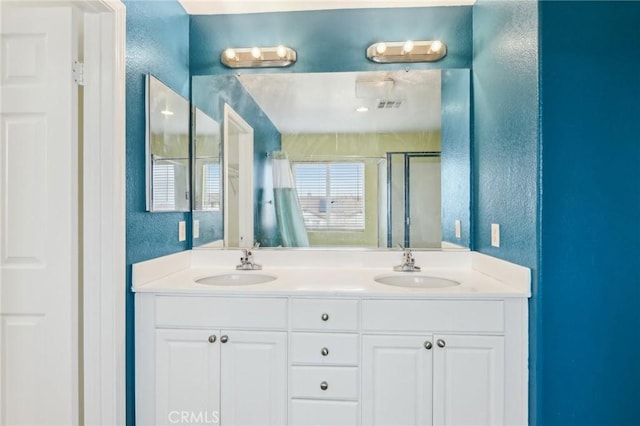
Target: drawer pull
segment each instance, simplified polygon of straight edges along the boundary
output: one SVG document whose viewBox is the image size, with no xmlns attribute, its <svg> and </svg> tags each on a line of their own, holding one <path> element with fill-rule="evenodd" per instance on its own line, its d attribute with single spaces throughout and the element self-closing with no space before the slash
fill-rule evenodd
<svg viewBox="0 0 640 426">
<path fill-rule="evenodd" d="M 323 313 L 321 317 L 322 321 L 328 321 L 329 317 L 330 316 L 326 313 Z"/>
<path fill-rule="evenodd" d="M 437 342 L 438 347 L 443 348 L 446 346 L 446 342 L 442 339 L 438 339 Z"/>
<path fill-rule="evenodd" d="M 215 343 L 216 341 L 216 335 L 210 335 L 208 339 L 209 342 L 211 343 Z"/>
<path fill-rule="evenodd" d="M 323 356 L 327 356 L 329 353 L 329 352 L 328 348 L 324 347 L 323 349 L 322 347 L 321 353 Z"/>
<path fill-rule="evenodd" d="M 228 340 L 228 336 L 226 335 L 222 335 L 220 339 L 222 343 L 226 343 Z"/>
<path fill-rule="evenodd" d="M 324 382 L 321 382 L 320 386 L 321 390 L 326 391 L 328 388 L 328 383 L 326 381 L 322 381 Z"/>
<path fill-rule="evenodd" d="M 429 350 L 432 349 L 432 342 L 430 341 L 425 341 L 424 345 L 425 349 Z"/>
</svg>

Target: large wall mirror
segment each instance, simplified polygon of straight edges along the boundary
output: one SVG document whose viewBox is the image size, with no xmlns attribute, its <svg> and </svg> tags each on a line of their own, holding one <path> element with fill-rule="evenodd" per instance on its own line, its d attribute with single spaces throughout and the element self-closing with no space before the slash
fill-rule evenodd
<svg viewBox="0 0 640 426">
<path fill-rule="evenodd" d="M 172 90 L 152 75 L 146 75 L 146 130 L 147 210 L 155 212 L 178 211 L 190 211 L 189 168 L 190 139 L 189 134 L 189 114 L 190 108 L 189 101 Z"/>
<path fill-rule="evenodd" d="M 469 69 L 321 73 L 251 73 L 236 75 L 196 76 L 192 79 L 193 104 L 224 126 L 224 104 L 232 107 L 254 130 L 253 168 L 254 194 L 253 212 L 254 238 L 264 247 L 346 247 L 388 248 L 399 245 L 417 248 L 453 248 L 468 247 L 470 158 Z M 208 242 L 201 239 L 203 226 L 201 220 L 198 245 L 218 246 L 215 240 Z M 232 191 L 223 184 L 222 191 Z M 222 182 L 232 182 L 223 176 Z"/>
</svg>

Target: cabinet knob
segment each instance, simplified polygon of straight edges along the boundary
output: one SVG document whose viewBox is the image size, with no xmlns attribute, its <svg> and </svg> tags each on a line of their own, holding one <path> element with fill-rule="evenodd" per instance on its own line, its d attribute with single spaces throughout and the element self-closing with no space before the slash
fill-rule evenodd
<svg viewBox="0 0 640 426">
<path fill-rule="evenodd" d="M 328 389 L 328 383 L 326 381 L 322 381 L 324 382 L 321 382 L 320 386 L 321 390 L 325 391 L 326 390 Z"/>
<path fill-rule="evenodd" d="M 432 349 L 432 342 L 430 341 L 425 341 L 424 345 L 425 349 L 429 350 Z"/>
<path fill-rule="evenodd" d="M 209 342 L 211 343 L 215 343 L 216 341 L 216 335 L 210 335 L 208 339 Z"/>
<path fill-rule="evenodd" d="M 323 356 L 327 356 L 329 353 L 329 352 L 328 348 L 324 347 L 321 349 L 321 353 Z"/>
<path fill-rule="evenodd" d="M 326 313 L 323 313 L 321 317 L 322 321 L 328 321 L 329 317 L 330 316 Z"/>
<path fill-rule="evenodd" d="M 444 348 L 446 346 L 446 342 L 444 340 L 440 339 L 438 339 L 437 342 L 437 346 L 441 348 Z"/>
<path fill-rule="evenodd" d="M 222 335 L 220 339 L 222 343 L 226 343 L 228 340 L 228 336 L 226 335 Z"/>
</svg>

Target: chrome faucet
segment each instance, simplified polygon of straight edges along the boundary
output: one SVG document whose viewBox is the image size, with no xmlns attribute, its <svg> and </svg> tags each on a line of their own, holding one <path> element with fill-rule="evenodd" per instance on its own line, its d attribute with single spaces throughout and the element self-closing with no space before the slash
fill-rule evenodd
<svg viewBox="0 0 640 426">
<path fill-rule="evenodd" d="M 240 264 L 236 266 L 236 270 L 261 270 L 262 266 L 254 263 L 252 249 L 248 249 L 246 248 L 242 248 L 242 255 L 240 259 Z M 253 249 L 257 249 L 259 247 L 259 243 L 256 243 L 253 248 Z"/>
<path fill-rule="evenodd" d="M 394 266 L 393 269 L 394 271 L 407 272 L 416 272 L 421 270 L 421 268 L 415 265 L 415 260 L 412 253 L 410 249 L 404 247 L 399 244 L 398 245 L 403 251 L 403 261 L 401 265 Z"/>
</svg>

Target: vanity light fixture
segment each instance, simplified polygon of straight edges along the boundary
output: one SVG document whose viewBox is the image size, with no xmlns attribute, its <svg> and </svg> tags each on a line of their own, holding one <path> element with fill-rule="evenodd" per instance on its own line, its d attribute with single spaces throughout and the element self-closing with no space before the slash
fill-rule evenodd
<svg viewBox="0 0 640 426">
<path fill-rule="evenodd" d="M 366 51 L 367 58 L 372 61 L 378 63 L 392 63 L 415 62 L 434 62 L 440 60 L 446 55 L 447 51 L 446 45 L 441 40 L 427 41 L 417 41 L 409 40 L 400 42 L 378 42 L 369 46 Z"/>
<path fill-rule="evenodd" d="M 273 47 L 262 47 L 240 48 L 228 48 L 223 51 L 221 55 L 221 63 L 230 68 L 250 68 L 273 67 L 286 67 L 291 65 L 297 61 L 297 55 L 294 49 L 280 45 Z"/>
</svg>

